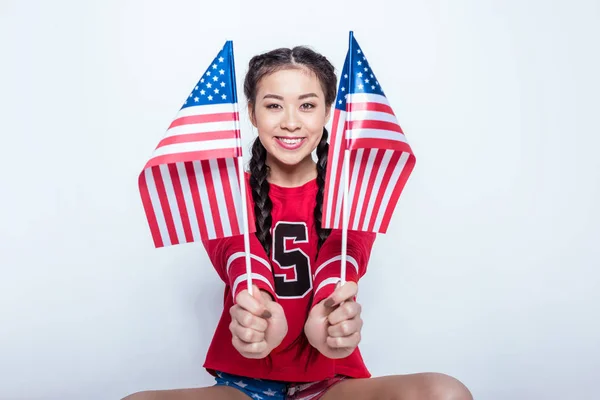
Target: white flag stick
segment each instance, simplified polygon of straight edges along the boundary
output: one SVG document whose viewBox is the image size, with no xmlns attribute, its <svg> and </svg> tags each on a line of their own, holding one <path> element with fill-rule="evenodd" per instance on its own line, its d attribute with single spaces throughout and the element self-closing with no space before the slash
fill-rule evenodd
<svg viewBox="0 0 600 400">
<path fill-rule="evenodd" d="M 352 88 L 353 78 L 351 72 L 348 77 L 349 89 L 349 93 L 347 94 L 346 109 L 347 113 L 346 118 L 346 125 L 343 132 L 344 134 L 343 140 L 345 144 L 343 168 L 343 183 L 344 187 L 342 209 L 342 242 L 341 265 L 341 270 L 340 275 L 341 285 L 345 285 L 346 279 L 347 249 L 347 236 L 349 212 L 349 204 L 348 200 L 349 194 L 349 177 L 350 151 L 348 148 L 348 142 L 347 133 L 348 127 L 347 122 L 351 120 L 351 114 Z M 349 49 L 348 54 L 350 71 L 352 70 L 353 54 L 353 48 L 352 44 L 353 36 L 353 31 L 350 31 L 349 36 Z"/>
<path fill-rule="evenodd" d="M 240 154 L 238 158 L 238 172 L 241 196 L 244 244 L 248 290 L 251 296 L 252 294 L 252 280 L 251 265 L 250 250 L 249 229 L 246 190 L 245 177 L 243 165 L 243 158 Z M 239 117 L 239 112 L 237 100 L 237 91 L 236 86 L 237 82 L 235 72 L 235 65 L 233 47 L 233 43 L 230 47 L 230 56 L 232 80 L 232 87 L 234 95 L 234 111 Z M 238 147 L 241 148 L 241 133 L 239 119 L 235 119 L 235 129 L 239 136 L 238 141 Z"/>
<path fill-rule="evenodd" d="M 238 171 L 240 188 L 242 208 L 243 231 L 244 239 L 244 244 L 246 267 L 247 282 L 249 294 L 252 295 L 252 275 L 251 268 L 250 245 L 249 231 L 248 214 L 246 193 L 247 195 L 245 176 L 243 165 L 243 156 L 238 156 Z M 236 130 L 239 132 L 239 120 L 235 121 Z M 236 102 L 235 107 L 235 112 L 238 113 L 238 106 Z M 239 139 L 240 143 L 241 139 Z"/>
<path fill-rule="evenodd" d="M 240 181 L 240 185 L 243 215 L 243 225 L 244 245 L 245 253 L 246 269 L 248 290 L 250 295 L 252 295 L 252 279 L 251 266 L 250 249 L 249 230 L 248 217 L 246 195 L 246 189 L 243 165 L 243 160 L 241 156 L 238 159 L 238 165 Z"/>
<path fill-rule="evenodd" d="M 243 164 L 242 157 L 238 157 L 238 164 L 240 179 L 240 190 L 242 194 L 242 218 L 244 222 L 244 252 L 246 255 L 246 271 L 248 286 L 248 291 L 252 296 L 252 269 L 250 266 L 250 236 L 248 226 L 248 211 L 246 207 L 246 181 L 244 178 L 244 168 Z"/>
<path fill-rule="evenodd" d="M 340 275 L 341 285 L 344 285 L 346 281 L 347 246 L 347 236 L 349 212 L 348 208 L 349 186 L 349 174 L 350 152 L 347 148 L 344 152 L 343 173 L 344 177 L 343 180 L 344 188 L 342 208 L 342 241 L 341 264 L 341 270 Z"/>
</svg>

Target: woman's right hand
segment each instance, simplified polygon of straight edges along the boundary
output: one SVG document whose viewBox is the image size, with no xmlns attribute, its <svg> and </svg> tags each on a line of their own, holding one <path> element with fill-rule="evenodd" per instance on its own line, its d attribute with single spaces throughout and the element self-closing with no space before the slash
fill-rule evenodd
<svg viewBox="0 0 600 400">
<path fill-rule="evenodd" d="M 260 359 L 265 357 L 282 342 L 288 331 L 287 321 L 282 307 L 277 303 L 273 301 L 270 294 L 253 286 L 253 295 L 250 295 L 247 289 L 239 293 L 236 298 L 236 304 L 230 308 L 231 320 L 230 327 L 233 345 L 245 358 Z"/>
</svg>

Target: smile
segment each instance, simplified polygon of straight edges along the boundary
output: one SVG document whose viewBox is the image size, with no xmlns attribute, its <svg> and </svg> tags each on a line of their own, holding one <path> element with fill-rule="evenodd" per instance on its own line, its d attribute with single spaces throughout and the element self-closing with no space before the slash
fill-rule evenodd
<svg viewBox="0 0 600 400">
<path fill-rule="evenodd" d="M 305 138 L 297 137 L 292 138 L 288 137 L 276 137 L 276 140 L 279 145 L 284 148 L 290 150 L 294 150 L 300 147 L 301 147 L 304 142 Z"/>
</svg>

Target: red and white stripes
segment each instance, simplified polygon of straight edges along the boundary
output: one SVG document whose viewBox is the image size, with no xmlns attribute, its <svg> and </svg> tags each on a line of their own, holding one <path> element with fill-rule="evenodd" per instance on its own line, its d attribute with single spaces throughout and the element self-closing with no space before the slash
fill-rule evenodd
<svg viewBox="0 0 600 400">
<path fill-rule="evenodd" d="M 325 228 L 342 229 L 343 169 L 345 162 L 349 162 L 349 222 L 348 229 L 385 233 L 401 192 L 414 166 L 415 160 L 411 149 L 386 98 L 376 94 L 349 94 L 348 99 L 347 111 L 336 109 L 334 115 L 332 134 L 324 199 L 323 219 Z M 345 149 L 351 150 L 349 160 L 344 159 Z"/>
<path fill-rule="evenodd" d="M 155 246 L 159 247 L 240 234 L 244 233 L 239 173 L 236 157 L 241 156 L 241 144 L 238 125 L 238 113 L 234 104 L 224 104 L 189 107 L 181 109 L 157 147 L 139 177 L 139 188 Z M 249 221 L 253 221 L 252 209 L 248 209 Z"/>
</svg>

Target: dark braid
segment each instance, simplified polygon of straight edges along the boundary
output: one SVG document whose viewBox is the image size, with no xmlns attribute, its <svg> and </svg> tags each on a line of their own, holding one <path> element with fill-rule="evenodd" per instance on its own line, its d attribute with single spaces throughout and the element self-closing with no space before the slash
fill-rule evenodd
<svg viewBox="0 0 600 400">
<path fill-rule="evenodd" d="M 270 186 L 267 179 L 269 168 L 266 162 L 267 151 L 257 137 L 252 147 L 252 157 L 249 164 L 250 172 L 250 177 L 249 182 L 252 190 L 252 194 L 254 202 L 254 207 L 256 230 L 256 235 L 266 251 L 267 255 L 270 255 L 270 251 L 272 239 L 270 230 L 272 222 L 271 212 L 272 208 L 272 202 L 269 196 L 269 190 Z"/>
<path fill-rule="evenodd" d="M 304 46 L 298 46 L 291 49 L 287 48 L 279 48 L 266 53 L 255 56 L 249 61 L 249 68 L 244 81 L 244 92 L 252 113 L 256 98 L 258 84 L 262 78 L 280 70 L 292 68 L 306 68 L 315 74 L 321 84 L 325 97 L 326 106 L 330 107 L 335 100 L 337 90 L 336 85 L 337 81 L 334 67 L 324 56 Z M 272 222 L 272 203 L 269 197 L 269 184 L 267 180 L 270 168 L 266 165 L 266 150 L 257 136 L 252 147 L 252 158 L 249 164 L 250 174 L 250 182 L 254 204 L 257 237 L 269 256 L 272 245 L 272 236 L 270 231 Z M 322 138 L 316 150 L 318 158 L 317 166 L 318 178 L 317 176 L 318 190 L 314 215 L 317 233 L 319 238 L 318 245 L 318 250 L 328 236 L 330 231 L 321 228 L 323 197 L 328 151 L 328 131 L 324 128 Z"/>
<path fill-rule="evenodd" d="M 322 137 L 317 147 L 316 153 L 318 158 L 316 165 L 318 175 L 317 176 L 318 191 L 316 198 L 316 205 L 314 211 L 315 226 L 319 240 L 318 239 L 318 251 L 329 235 L 331 231 L 330 229 L 324 229 L 321 227 L 322 221 L 322 213 L 324 193 L 326 173 L 329 145 L 327 141 L 328 139 L 328 131 L 324 126 Z"/>
</svg>

